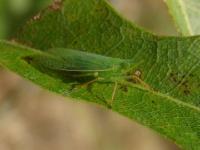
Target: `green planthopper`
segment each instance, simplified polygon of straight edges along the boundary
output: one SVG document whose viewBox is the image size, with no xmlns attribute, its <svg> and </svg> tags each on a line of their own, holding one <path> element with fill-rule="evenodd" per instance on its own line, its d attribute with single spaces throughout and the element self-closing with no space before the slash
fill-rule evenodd
<svg viewBox="0 0 200 150">
<path fill-rule="evenodd" d="M 140 72 L 136 68 L 137 64 L 130 60 L 116 58 L 108 57 L 96 54 L 75 50 L 60 48 L 56 49 L 51 49 L 46 53 L 42 53 L 37 55 L 29 56 L 25 58 L 28 62 L 34 66 L 43 70 L 44 69 L 50 70 L 52 72 L 58 72 L 63 75 L 71 81 L 79 83 L 79 86 L 88 87 L 86 86 L 90 85 L 95 82 L 102 83 L 110 83 L 114 84 L 113 91 L 111 95 L 110 105 L 112 106 L 112 103 L 114 99 L 118 85 L 132 85 L 136 84 L 145 88 L 149 88 L 147 84 L 143 82 L 140 78 Z"/>
</svg>

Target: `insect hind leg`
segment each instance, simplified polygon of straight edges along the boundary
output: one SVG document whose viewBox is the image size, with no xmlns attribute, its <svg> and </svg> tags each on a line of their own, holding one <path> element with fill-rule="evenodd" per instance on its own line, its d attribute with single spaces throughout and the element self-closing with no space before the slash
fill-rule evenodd
<svg viewBox="0 0 200 150">
<path fill-rule="evenodd" d="M 92 84 L 97 81 L 101 79 L 100 78 L 96 78 L 94 79 L 84 83 L 73 83 L 71 84 L 71 88 L 66 92 L 65 93 L 66 97 L 67 95 L 71 95 L 69 94 L 81 88 L 87 87 L 85 88 L 87 88 Z"/>
<path fill-rule="evenodd" d="M 95 78 L 95 79 L 89 81 L 81 84 L 78 86 L 83 87 L 87 87 L 93 83 L 99 80 L 99 78 Z"/>
<path fill-rule="evenodd" d="M 111 99 L 112 100 L 108 101 L 110 107 L 112 108 L 113 103 L 115 98 L 118 85 L 118 84 L 119 83 L 115 82 L 112 93 Z"/>
</svg>

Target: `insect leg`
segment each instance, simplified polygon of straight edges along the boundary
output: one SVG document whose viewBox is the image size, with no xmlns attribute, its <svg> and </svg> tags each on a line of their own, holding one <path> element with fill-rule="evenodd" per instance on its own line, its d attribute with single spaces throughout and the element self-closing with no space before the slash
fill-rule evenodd
<svg viewBox="0 0 200 150">
<path fill-rule="evenodd" d="M 110 102 L 109 101 L 111 108 L 115 97 L 118 84 L 116 81 L 113 89 L 112 96 Z"/>
<path fill-rule="evenodd" d="M 71 89 L 70 87 L 69 91 L 65 92 L 66 97 L 67 96 L 71 93 L 79 89 L 80 88 L 87 87 L 91 84 L 99 80 L 99 78 L 96 78 L 88 82 L 80 84 L 78 83 L 71 84 Z"/>
<path fill-rule="evenodd" d="M 134 81 L 138 82 L 143 86 L 148 89 L 151 89 L 149 85 L 142 80 L 137 76 L 136 75 L 132 75 L 131 77 L 133 80 Z"/>
<path fill-rule="evenodd" d="M 96 78 L 92 80 L 85 83 L 78 85 L 81 87 L 87 87 L 91 84 L 99 80 L 99 78 Z"/>
</svg>

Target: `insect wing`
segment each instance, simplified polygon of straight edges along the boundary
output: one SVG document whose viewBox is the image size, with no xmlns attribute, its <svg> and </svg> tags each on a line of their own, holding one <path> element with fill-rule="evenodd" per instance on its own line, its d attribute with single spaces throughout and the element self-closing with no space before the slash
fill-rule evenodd
<svg viewBox="0 0 200 150">
<path fill-rule="evenodd" d="M 107 71 L 112 70 L 114 66 L 118 66 L 119 64 L 123 62 L 123 60 L 122 59 L 107 57 L 95 54 L 74 50 L 60 48 L 58 49 L 53 49 L 49 50 L 49 52 L 61 60 L 65 63 L 65 66 L 61 68 L 60 69 L 68 71 Z"/>
</svg>

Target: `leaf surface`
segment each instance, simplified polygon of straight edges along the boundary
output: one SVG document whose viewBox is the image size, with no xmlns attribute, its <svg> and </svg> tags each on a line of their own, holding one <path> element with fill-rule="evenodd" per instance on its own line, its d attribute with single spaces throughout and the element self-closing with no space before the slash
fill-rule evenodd
<svg viewBox="0 0 200 150">
<path fill-rule="evenodd" d="M 118 86 L 115 97 L 113 102 L 112 109 L 117 112 L 132 119 L 136 120 L 142 124 L 155 130 L 164 136 L 178 144 L 181 147 L 188 150 L 198 150 L 200 147 L 200 87 L 200 71 L 199 67 L 200 63 L 200 36 L 186 37 L 160 37 L 152 34 L 141 29 L 119 16 L 108 3 L 102 0 L 66 0 L 61 3 L 55 3 L 45 10 L 40 12 L 39 18 L 30 20 L 13 38 L 20 43 L 32 48 L 44 51 L 42 52 L 28 48 L 16 46 L 10 43 L 0 42 L 0 63 L 4 66 L 14 71 L 47 89 L 63 95 L 68 95 L 75 98 L 89 101 L 107 106 L 105 102 L 111 99 L 114 86 L 114 83 L 109 83 L 101 84 L 97 82 L 93 83 L 89 89 L 83 87 L 71 93 L 67 93 L 67 89 L 71 85 L 63 81 L 60 76 L 53 76 L 46 72 L 42 72 L 27 63 L 23 58 L 38 53 L 45 54 L 49 48 L 63 48 L 76 49 L 106 56 L 123 59 L 132 59 L 137 66 L 133 73 L 139 73 L 141 79 L 149 88 L 141 88 L 136 84 L 133 86 Z"/>
</svg>

